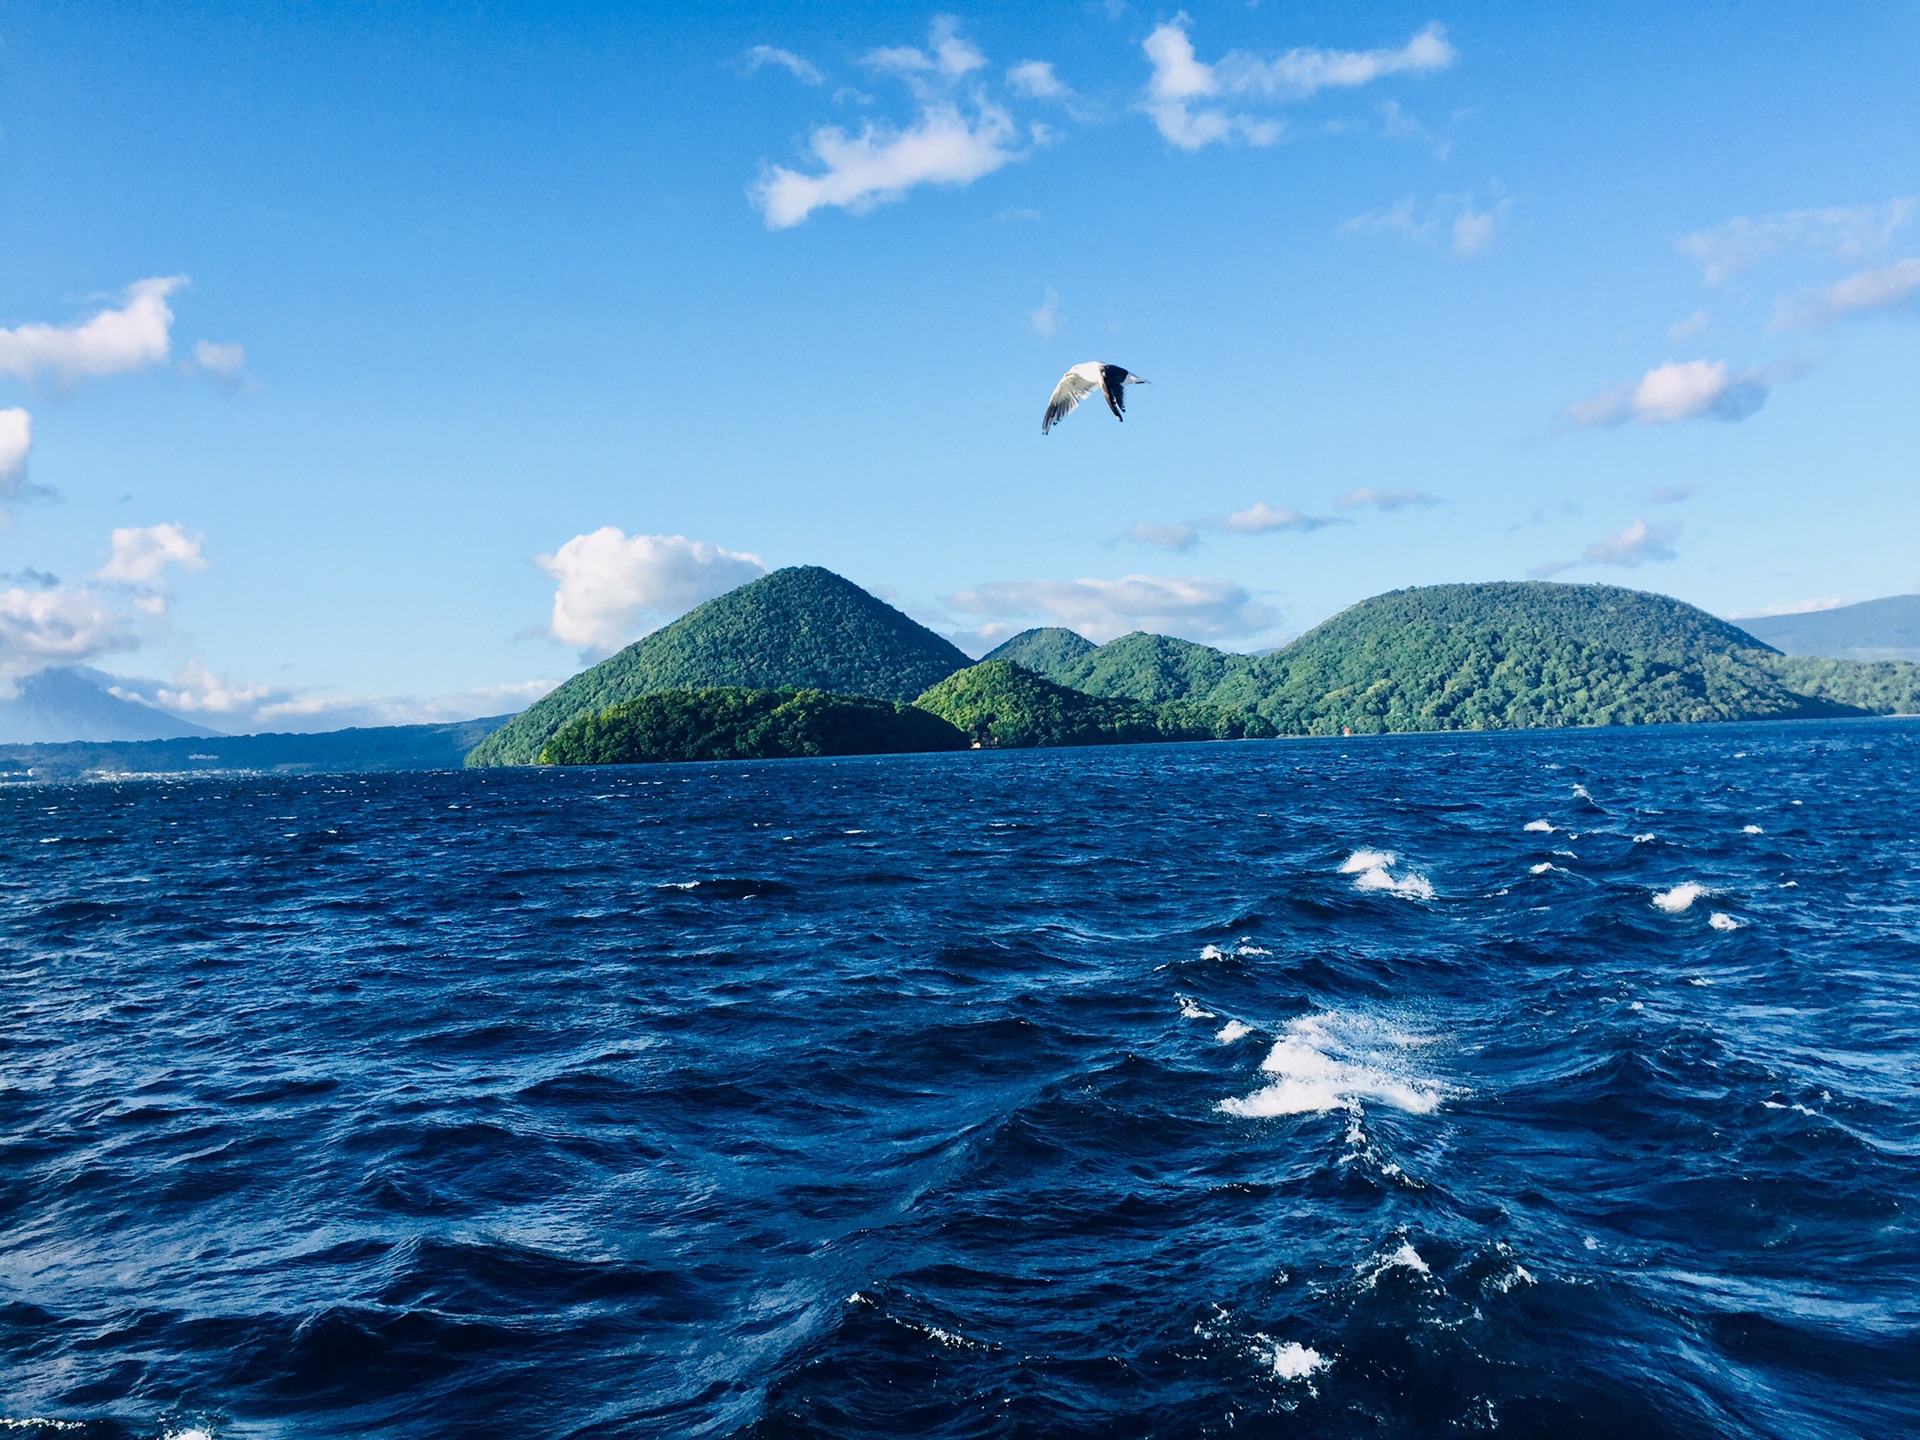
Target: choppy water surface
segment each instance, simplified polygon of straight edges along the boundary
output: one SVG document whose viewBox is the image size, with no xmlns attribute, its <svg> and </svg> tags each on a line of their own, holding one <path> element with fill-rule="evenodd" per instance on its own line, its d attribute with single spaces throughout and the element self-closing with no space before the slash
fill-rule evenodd
<svg viewBox="0 0 1920 1440">
<path fill-rule="evenodd" d="M 0 791 L 6 943 L 0 983 L 0 1416 L 110 1435 L 626 1436 L 1907 1435 L 1920 1417 L 1920 725 L 1870 722 L 1629 732 L 1256 743 L 579 772 L 141 782 Z"/>
</svg>

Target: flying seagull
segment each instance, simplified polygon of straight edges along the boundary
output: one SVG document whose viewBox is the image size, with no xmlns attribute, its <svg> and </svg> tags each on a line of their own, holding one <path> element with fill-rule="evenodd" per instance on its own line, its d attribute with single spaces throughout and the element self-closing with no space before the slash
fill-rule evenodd
<svg viewBox="0 0 1920 1440">
<path fill-rule="evenodd" d="M 1115 418 L 1124 421 L 1124 385 L 1149 383 L 1120 366 L 1101 362 L 1083 362 L 1066 371 L 1052 394 L 1043 422 L 1043 435 L 1077 407 L 1084 398 L 1097 390 L 1102 392 Z"/>
</svg>

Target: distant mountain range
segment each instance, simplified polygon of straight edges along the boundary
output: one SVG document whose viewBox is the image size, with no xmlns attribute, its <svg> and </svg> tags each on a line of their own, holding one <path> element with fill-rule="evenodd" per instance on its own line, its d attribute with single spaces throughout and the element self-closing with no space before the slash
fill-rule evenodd
<svg viewBox="0 0 1920 1440">
<path fill-rule="evenodd" d="M 1887 597 L 1825 610 L 1743 619 L 1737 623 L 1749 633 L 1788 655 L 1826 657 L 1843 660 L 1920 662 L 1920 593 Z"/>
<path fill-rule="evenodd" d="M 0 781 L 66 781 L 164 774 L 238 772 L 299 773 L 359 773 L 460 768 L 466 753 L 510 718 L 503 716 L 444 724 L 357 728 L 325 733 L 216 736 L 137 741 L 42 744 L 0 744 Z"/>
<path fill-rule="evenodd" d="M 14 696 L 0 700 L 0 744 L 45 743 L 72 741 L 133 741 L 215 735 L 219 733 L 150 705 L 111 694 L 114 677 L 87 667 L 52 667 L 19 680 Z"/>
</svg>

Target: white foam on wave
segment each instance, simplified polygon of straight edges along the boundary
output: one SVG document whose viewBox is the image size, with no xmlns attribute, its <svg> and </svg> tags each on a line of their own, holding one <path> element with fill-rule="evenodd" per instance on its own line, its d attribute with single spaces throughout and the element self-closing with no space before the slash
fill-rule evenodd
<svg viewBox="0 0 1920 1440">
<path fill-rule="evenodd" d="M 1529 873 L 1536 876 L 1547 874 L 1559 868 L 1555 866 L 1550 862 L 1541 862 L 1530 867 Z"/>
<path fill-rule="evenodd" d="M 1632 838 L 1634 844 L 1651 843 L 1657 837 L 1651 832 L 1635 834 Z"/>
<path fill-rule="evenodd" d="M 1523 828 L 1525 832 L 1548 833 L 1553 833 L 1555 828 L 1550 822 L 1543 819 L 1527 822 Z"/>
<path fill-rule="evenodd" d="M 1356 1271 L 1364 1287 L 1371 1288 L 1376 1285 L 1381 1275 L 1390 1269 L 1403 1268 L 1420 1275 L 1431 1276 L 1431 1269 L 1410 1242 L 1403 1240 L 1396 1249 L 1383 1256 L 1376 1257 L 1357 1266 Z"/>
<path fill-rule="evenodd" d="M 1224 948 L 1211 944 L 1204 947 L 1199 958 L 1203 960 L 1220 960 L 1268 956 L 1272 954 L 1270 950 L 1252 945 L 1243 940 L 1230 948 Z"/>
<path fill-rule="evenodd" d="M 1180 994 L 1177 998 L 1181 1015 L 1185 1018 L 1195 1020 L 1211 1020 L 1217 1018 L 1214 1013 L 1203 1008 L 1190 997 Z"/>
<path fill-rule="evenodd" d="M 1593 797 L 1583 784 L 1575 783 L 1572 789 L 1573 796 L 1593 802 Z"/>
<path fill-rule="evenodd" d="M 1278 1342 L 1264 1335 L 1255 1335 L 1252 1341 L 1253 1354 L 1264 1364 L 1270 1365 L 1274 1374 L 1285 1381 L 1303 1379 L 1330 1366 L 1332 1362 L 1322 1356 L 1314 1349 L 1296 1342 Z"/>
<path fill-rule="evenodd" d="M 1223 1045 L 1232 1044 L 1252 1031 L 1252 1027 L 1238 1020 L 1231 1020 L 1222 1027 L 1215 1037 L 1217 1042 Z"/>
<path fill-rule="evenodd" d="M 1716 931 L 1730 932 L 1743 927 L 1743 922 L 1724 912 L 1714 911 L 1709 918 L 1709 925 Z"/>
<path fill-rule="evenodd" d="M 1680 914 L 1689 909 L 1696 900 L 1711 893 L 1706 887 L 1693 882 L 1683 882 L 1664 892 L 1656 892 L 1652 897 L 1652 904 L 1658 909 L 1669 914 Z"/>
<path fill-rule="evenodd" d="M 1372 1100 L 1416 1115 L 1433 1112 L 1449 1094 L 1448 1086 L 1410 1072 L 1408 1053 L 1433 1042 L 1430 1037 L 1409 1033 L 1367 1016 L 1325 1010 L 1291 1020 L 1260 1066 L 1271 1081 L 1253 1093 L 1220 1101 L 1218 1111 L 1250 1119 L 1350 1109 Z"/>
<path fill-rule="evenodd" d="M 1353 852 L 1340 867 L 1340 874 L 1357 874 L 1373 869 L 1390 867 L 1397 862 L 1396 852 L 1361 849 Z"/>
<path fill-rule="evenodd" d="M 1395 852 L 1362 849 L 1354 851 L 1340 867 L 1339 873 L 1354 875 L 1354 889 L 1364 892 L 1386 892 L 1410 899 L 1433 900 L 1435 893 L 1433 887 L 1426 877 L 1410 871 L 1398 876 L 1391 873 L 1398 860 Z"/>
<path fill-rule="evenodd" d="M 1760 835 L 1764 833 L 1763 828 L 1755 824 L 1749 824 L 1743 827 L 1742 833 L 1748 835 Z"/>
</svg>

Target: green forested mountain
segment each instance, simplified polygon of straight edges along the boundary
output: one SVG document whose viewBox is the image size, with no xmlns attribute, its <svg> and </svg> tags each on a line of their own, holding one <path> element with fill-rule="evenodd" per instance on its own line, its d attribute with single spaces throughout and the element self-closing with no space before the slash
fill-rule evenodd
<svg viewBox="0 0 1920 1440">
<path fill-rule="evenodd" d="M 1380 595 L 1344 611 L 1199 699 L 1254 708 L 1285 734 L 1653 723 L 1815 716 L 1842 712 L 1840 706 L 1793 692 L 1771 668 L 1776 654 L 1733 625 L 1672 598 L 1610 586 L 1512 582 L 1425 587 Z"/>
<path fill-rule="evenodd" d="M 1190 703 L 1153 707 L 1129 699 L 1097 697 L 1056 684 L 1012 661 L 987 661 L 949 677 L 918 698 L 917 705 L 942 717 L 986 748 L 1015 748 L 1259 737 L 1274 733 L 1257 716 Z"/>
<path fill-rule="evenodd" d="M 662 690 L 722 687 L 814 689 L 833 694 L 906 701 L 971 662 L 957 647 L 833 572 L 811 566 L 781 569 L 705 604 L 568 681 L 482 743 L 467 758 L 468 765 L 534 764 L 548 740 L 571 719 Z"/>
<path fill-rule="evenodd" d="M 931 712 L 897 702 L 825 694 L 821 692 L 712 688 L 657 692 L 572 720 L 547 742 L 539 759 L 546 764 L 581 765 L 908 753 L 968 749 L 970 738 Z"/>
<path fill-rule="evenodd" d="M 1155 702 L 1177 699 L 1258 713 L 1285 734 L 1644 723 L 1832 714 L 1844 705 L 1885 711 L 1920 693 L 1920 670 L 1782 658 L 1734 625 L 1668 597 L 1608 586 L 1518 582 L 1424 587 L 1373 597 L 1326 622 L 1276 653 L 1250 658 L 1160 636 L 1132 634 L 1047 668 L 1048 679 L 1092 693 Z"/>
<path fill-rule="evenodd" d="M 1063 627 L 1041 627 L 1024 631 L 1010 638 L 984 656 L 983 661 L 1008 660 L 1060 684 L 1059 673 L 1096 649 L 1095 645 L 1077 632 Z"/>
<path fill-rule="evenodd" d="M 1879 714 L 1920 715 L 1920 664 L 1903 661 L 1881 661 L 1869 662 L 1809 656 L 1783 655 L 1769 658 L 1769 666 L 1785 685 L 1801 694 Z"/>
</svg>

